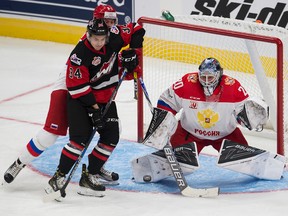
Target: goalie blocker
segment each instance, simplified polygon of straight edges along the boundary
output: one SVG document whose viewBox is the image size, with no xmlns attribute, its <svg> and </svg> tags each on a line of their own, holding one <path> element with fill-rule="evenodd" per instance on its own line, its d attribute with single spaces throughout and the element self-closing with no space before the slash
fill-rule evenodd
<svg viewBox="0 0 288 216">
<path fill-rule="evenodd" d="M 169 137 L 175 133 L 177 126 L 178 122 L 174 115 L 170 112 L 162 109 L 153 107 L 153 115 L 148 128 L 147 132 L 143 141 L 143 144 L 147 146 L 152 147 L 156 149 L 161 149 L 165 146 L 168 141 Z"/>
</svg>

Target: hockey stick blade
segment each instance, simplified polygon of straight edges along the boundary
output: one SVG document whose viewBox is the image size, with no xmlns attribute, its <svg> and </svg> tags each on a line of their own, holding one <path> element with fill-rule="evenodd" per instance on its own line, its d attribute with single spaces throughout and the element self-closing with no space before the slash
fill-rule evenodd
<svg viewBox="0 0 288 216">
<path fill-rule="evenodd" d="M 198 188 L 192 188 L 188 186 L 183 190 L 182 189 L 181 193 L 183 196 L 192 197 L 201 197 L 206 198 L 211 197 L 215 197 L 219 195 L 219 189 L 218 187 L 202 189 Z"/>
</svg>

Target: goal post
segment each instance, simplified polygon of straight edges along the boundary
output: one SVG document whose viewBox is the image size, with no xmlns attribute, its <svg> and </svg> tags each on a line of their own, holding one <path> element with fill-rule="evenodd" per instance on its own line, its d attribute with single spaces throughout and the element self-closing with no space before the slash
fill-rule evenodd
<svg viewBox="0 0 288 216">
<path fill-rule="evenodd" d="M 288 94 L 287 86 L 288 80 L 288 60 L 284 50 L 287 45 L 288 31 L 279 27 L 270 26 L 256 23 L 250 23 L 243 21 L 224 18 L 199 16 L 175 16 L 175 22 L 168 21 L 160 19 L 144 17 L 139 18 L 138 22 L 145 28 L 146 32 L 144 40 L 142 56 L 140 60 L 140 64 L 142 69 L 140 76 L 142 76 L 154 106 L 156 106 L 157 101 L 161 93 L 184 75 L 189 72 L 197 71 L 199 65 L 205 57 L 214 57 L 219 60 L 221 65 L 224 69 L 224 73 L 239 80 L 251 96 L 260 96 L 266 101 L 270 109 L 270 121 L 267 129 L 269 135 L 275 136 L 275 152 L 284 155 L 288 144 L 287 98 Z M 142 141 L 146 130 L 151 119 L 151 115 L 143 97 L 142 90 L 138 82 L 138 117 L 138 142 Z"/>
</svg>

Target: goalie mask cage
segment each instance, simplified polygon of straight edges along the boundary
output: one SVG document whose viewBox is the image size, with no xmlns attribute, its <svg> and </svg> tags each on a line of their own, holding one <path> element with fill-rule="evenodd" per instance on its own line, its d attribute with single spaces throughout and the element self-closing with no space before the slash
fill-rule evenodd
<svg viewBox="0 0 288 216">
<path fill-rule="evenodd" d="M 157 101 L 161 93 L 188 72 L 194 72 L 198 71 L 199 64 L 207 57 L 213 57 L 219 60 L 225 74 L 237 79 L 251 96 L 258 96 L 264 99 L 269 106 L 270 112 L 269 122 L 263 132 L 255 132 L 259 136 L 266 136 L 273 140 L 273 147 L 271 150 L 271 143 L 268 150 L 284 155 L 285 151 L 288 147 L 288 124 L 287 117 L 288 105 L 287 101 L 288 91 L 287 87 L 288 81 L 288 63 L 287 56 L 288 32 L 286 29 L 269 25 L 225 18 L 202 16 L 175 16 L 175 22 L 145 17 L 141 17 L 138 21 L 146 30 L 143 47 L 143 55 L 139 62 L 142 67 L 142 76 L 151 100 L 154 106 L 157 106 Z M 146 130 L 149 125 L 151 118 L 149 107 L 143 97 L 143 93 L 138 81 L 138 142 L 142 141 Z M 254 132 L 252 133 L 247 129 L 241 128 L 244 134 L 255 136 Z M 256 145 L 256 147 L 266 149 L 266 147 Z M 250 143 L 248 138 L 249 144 L 255 147 L 254 143 Z"/>
</svg>

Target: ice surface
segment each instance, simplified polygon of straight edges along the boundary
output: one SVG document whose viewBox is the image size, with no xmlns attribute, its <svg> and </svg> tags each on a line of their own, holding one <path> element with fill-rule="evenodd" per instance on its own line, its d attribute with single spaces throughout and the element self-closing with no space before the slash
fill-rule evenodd
<svg viewBox="0 0 288 216">
<path fill-rule="evenodd" d="M 145 189 L 141 192 L 136 192 L 113 189 L 107 190 L 107 195 L 103 198 L 82 197 L 76 194 L 78 188 L 76 183 L 70 184 L 67 189 L 67 196 L 64 202 L 60 203 L 55 202 L 43 203 L 42 198 L 44 194 L 44 189 L 50 177 L 26 167 L 12 184 L 0 186 L 0 213 L 5 216 L 14 215 L 28 216 L 63 215 L 67 214 L 71 215 L 130 216 L 135 215 L 139 216 L 188 215 L 205 216 L 209 215 L 218 216 L 239 215 L 253 216 L 257 215 L 270 216 L 286 215 L 288 211 L 287 198 L 288 194 L 287 190 L 279 190 L 270 192 L 232 193 L 225 193 L 213 199 L 183 197 L 177 193 L 152 192 Z M 49 103 L 49 96 L 51 89 L 51 84 L 55 81 L 73 46 L 55 43 L 0 37 L 0 55 L 1 75 L 0 84 L 1 88 L 0 95 L 0 123 L 1 145 L 0 172 L 2 176 L 11 163 L 16 159 L 20 151 L 37 131 L 41 128 L 46 116 Z M 125 154 L 129 155 L 129 148 L 123 148 L 127 145 L 135 145 L 135 149 L 139 148 L 138 144 L 126 140 L 136 140 L 136 103 L 133 98 L 133 83 L 127 81 L 120 89 L 117 99 L 118 110 L 122 123 L 122 132 L 121 136 L 124 143 L 117 153 L 121 154 L 121 158 L 125 161 Z M 232 188 L 240 179 L 228 179 L 221 184 L 226 184 L 226 188 Z M 47 163 L 57 164 L 56 158 L 46 158 Z M 119 172 L 128 172 L 127 179 L 129 175 L 129 166 Z M 40 170 L 42 166 L 35 162 L 33 166 Z M 215 171 L 207 175 L 215 179 Z M 58 141 L 61 146 L 65 141 L 65 137 Z M 171 188 L 177 189 L 171 180 Z M 259 142 L 259 138 L 255 138 L 255 142 Z M 162 188 L 163 191 L 170 188 Z"/>
</svg>

